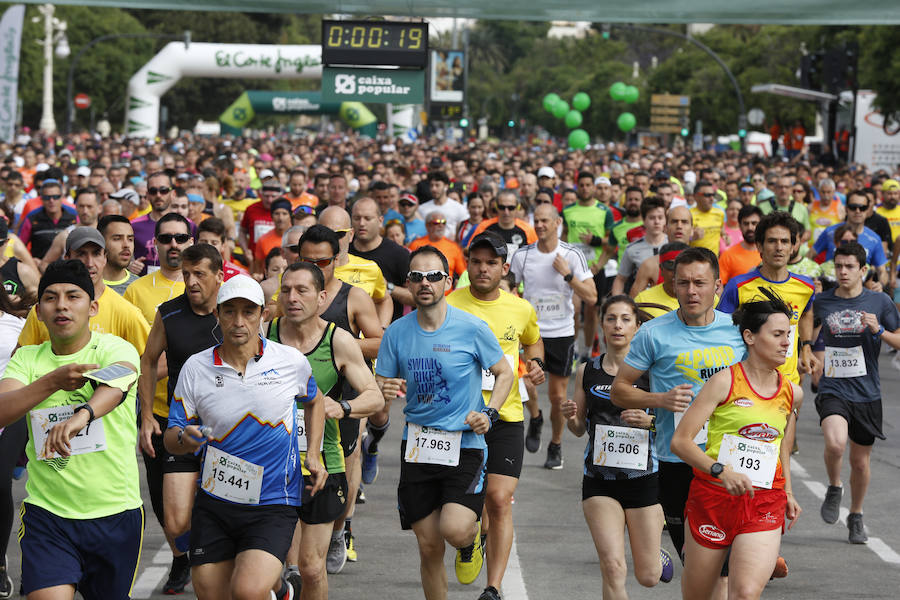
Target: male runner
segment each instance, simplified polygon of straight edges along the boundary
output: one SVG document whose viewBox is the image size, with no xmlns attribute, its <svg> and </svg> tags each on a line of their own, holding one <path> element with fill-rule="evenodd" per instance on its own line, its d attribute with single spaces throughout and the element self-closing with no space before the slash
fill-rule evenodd
<svg viewBox="0 0 900 600">
<path fill-rule="evenodd" d="M 259 331 L 264 303 L 263 291 L 255 279 L 239 274 L 221 286 L 217 295 L 216 313 L 223 333 L 223 343 L 193 355 L 185 362 L 176 385 L 165 437 L 165 449 L 172 454 L 187 454 L 202 449 L 201 492 L 196 499 L 191 520 L 190 555 L 194 588 L 199 600 L 218 600 L 224 598 L 265 598 L 279 579 L 295 525 L 303 483 L 298 462 L 296 404 L 304 405 L 305 426 L 310 444 L 306 459 L 313 495 L 323 487 L 326 475 L 319 452 L 324 426 L 323 400 L 306 358 L 296 349 L 260 338 Z M 211 428 L 205 436 L 201 427 Z"/>
<path fill-rule="evenodd" d="M 848 437 L 850 441 L 850 468 L 851 504 L 847 522 L 850 543 L 861 544 L 868 540 L 863 523 L 863 502 L 870 479 L 870 458 L 875 439 L 885 439 L 882 429 L 882 402 L 878 360 L 882 339 L 893 348 L 900 348 L 900 316 L 895 305 L 886 294 L 862 288 L 867 269 L 865 248 L 855 242 L 849 242 L 836 247 L 834 259 L 838 287 L 819 294 L 814 301 L 815 316 L 821 319 L 825 350 L 824 374 L 819 380 L 816 406 L 825 440 L 825 462 L 829 484 L 821 510 L 822 520 L 833 525 L 838 519 L 843 490 L 841 476 L 842 461 Z"/>
<path fill-rule="evenodd" d="M 134 254 L 135 239 L 131 222 L 125 217 L 121 215 L 107 215 L 100 218 L 97 225 L 97 229 L 104 237 L 107 260 L 102 272 L 103 282 L 120 295 L 123 295 L 129 285 L 140 276 L 127 269 Z"/>
<path fill-rule="evenodd" d="M 544 382 L 543 344 L 540 338 L 535 310 L 527 301 L 499 289 L 500 282 L 510 269 L 506 261 L 508 248 L 504 239 L 489 231 L 474 238 L 470 244 L 468 270 L 471 285 L 457 290 L 447 297 L 448 304 L 477 316 L 489 325 L 512 369 L 514 379 L 509 395 L 500 410 L 499 419 L 485 436 L 488 452 L 485 506 L 489 519 L 482 524 L 488 535 L 486 545 L 488 584 L 478 600 L 500 600 L 499 591 L 506 568 L 513 540 L 512 500 L 521 472 L 524 452 L 524 417 L 518 379 L 519 345 L 524 346 L 524 358 L 528 363 L 528 378 L 536 386 Z M 494 376 L 485 371 L 481 383 L 486 406 L 489 402 L 495 382 Z"/>
<path fill-rule="evenodd" d="M 326 558 L 332 536 L 333 524 L 344 512 L 347 501 L 348 486 L 339 420 L 348 417 L 361 419 L 381 409 L 384 401 L 371 370 L 350 333 L 319 317 L 319 312 L 326 300 L 324 276 L 319 268 L 309 262 L 295 262 L 283 273 L 279 298 L 282 316 L 271 321 L 267 327 L 267 339 L 289 345 L 303 352 L 309 361 L 318 386 L 324 390 L 324 407 L 326 418 L 322 455 L 328 478 L 322 491 L 313 498 L 304 493 L 298 526 L 287 560 L 289 570 L 298 564 L 302 582 L 301 600 L 316 600 L 328 598 Z M 345 380 L 357 394 L 351 401 L 343 398 Z M 306 452 L 306 437 L 301 434 L 300 453 Z"/>
<path fill-rule="evenodd" d="M 538 239 L 536 243 L 520 248 L 512 257 L 510 271 L 515 275 L 517 283 L 524 282 L 524 298 L 535 307 L 545 350 L 546 370 L 549 374 L 548 393 L 551 404 L 552 433 L 544 466 L 549 469 L 561 469 L 563 465 L 561 438 L 565 420 L 560 411 L 560 404 L 565 400 L 567 383 L 573 367 L 575 335 L 573 295 L 577 294 L 588 306 L 594 306 L 598 297 L 591 273 L 581 252 L 570 244 L 560 241 L 557 234 L 560 218 L 553 205 L 543 204 L 535 208 L 534 223 Z M 531 452 L 537 452 L 540 446 L 540 433 L 543 417 L 540 411 L 537 416 L 532 415 L 525 447 Z"/>
<path fill-rule="evenodd" d="M 513 380 L 513 373 L 493 333 L 482 320 L 447 304 L 444 293 L 449 288 L 448 265 L 445 257 L 434 247 L 424 246 L 411 254 L 409 282 L 418 310 L 391 324 L 385 332 L 376 367 L 376 378 L 386 398 L 394 398 L 403 379 L 407 385 L 405 413 L 407 421 L 401 446 L 402 460 L 397 499 L 402 528 L 414 530 L 419 547 L 421 582 L 427 600 L 444 600 L 447 596 L 447 580 L 443 562 L 445 541 L 462 551 L 456 559 L 457 579 L 467 585 L 477 578 L 483 563 L 479 524 L 484 501 L 484 469 L 487 458 L 484 435 L 499 418 L 499 410 L 507 399 Z M 487 409 L 481 391 L 482 370 L 489 370 L 496 378 Z"/>
<path fill-rule="evenodd" d="M 21 509 L 22 589 L 32 599 L 72 600 L 77 590 L 85 600 L 129 598 L 139 562 L 144 522 L 137 463 L 134 448 L 137 438 L 134 383 L 139 359 L 134 346 L 116 336 L 92 331 L 88 320 L 99 310 L 91 275 L 79 260 L 51 262 L 39 283 L 37 315 L 46 326 L 50 341 L 18 349 L 10 361 L 0 382 L 0 426 L 7 426 L 28 414 L 27 472 L 26 497 Z M 116 367 L 117 373 L 89 379 L 84 375 L 100 367 Z"/>
<path fill-rule="evenodd" d="M 760 255 L 756 245 L 756 228 L 762 216 L 761 210 L 753 205 L 746 205 L 741 208 L 738 214 L 738 222 L 742 237 L 742 241 L 723 252 L 719 258 L 720 274 L 723 284 L 727 284 L 732 278 L 750 271 L 760 264 Z"/>
<path fill-rule="evenodd" d="M 678 309 L 655 318 L 640 327 L 632 342 L 630 350 L 613 383 L 611 397 L 615 405 L 625 408 L 655 408 L 656 424 L 655 450 L 659 460 L 660 499 L 671 539 L 679 556 L 683 556 L 684 532 L 683 515 L 692 476 L 692 468 L 680 460 L 670 449 L 671 437 L 683 414 L 700 388 L 716 372 L 742 360 L 745 353 L 744 343 L 729 315 L 714 310 L 716 294 L 720 287 L 716 255 L 707 249 L 693 247 L 682 251 L 675 260 L 675 291 L 679 305 Z M 651 390 L 647 392 L 632 386 L 645 373 L 649 373 Z M 705 427 L 694 441 L 702 446 L 706 441 Z"/>
</svg>

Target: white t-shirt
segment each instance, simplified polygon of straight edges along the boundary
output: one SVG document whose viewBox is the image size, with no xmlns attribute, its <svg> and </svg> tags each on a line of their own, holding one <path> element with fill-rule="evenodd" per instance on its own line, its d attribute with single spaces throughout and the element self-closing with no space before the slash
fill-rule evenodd
<svg viewBox="0 0 900 600">
<path fill-rule="evenodd" d="M 419 206 L 419 212 L 427 224 L 428 216 L 431 212 L 439 211 L 446 217 L 447 223 L 445 227 L 445 237 L 452 240 L 456 239 L 456 230 L 459 223 L 469 218 L 468 210 L 461 204 L 451 198 L 447 198 L 447 201 L 442 205 L 437 205 L 433 199 Z"/>
<path fill-rule="evenodd" d="M 572 299 L 574 291 L 559 272 L 553 267 L 553 261 L 558 253 L 566 259 L 576 281 L 592 280 L 592 273 L 588 268 L 583 254 L 572 244 L 560 241 L 556 249 L 548 253 L 541 252 L 535 243 L 519 248 L 512 257 L 510 271 L 515 275 L 517 283 L 524 281 L 524 292 L 523 297 L 533 305 L 537 313 L 540 331 L 543 338 L 553 338 L 574 336 L 574 307 Z"/>
<path fill-rule="evenodd" d="M 16 346 L 19 335 L 25 323 L 25 319 L 6 313 L 0 313 L 0 376 L 1 378 Z"/>
</svg>

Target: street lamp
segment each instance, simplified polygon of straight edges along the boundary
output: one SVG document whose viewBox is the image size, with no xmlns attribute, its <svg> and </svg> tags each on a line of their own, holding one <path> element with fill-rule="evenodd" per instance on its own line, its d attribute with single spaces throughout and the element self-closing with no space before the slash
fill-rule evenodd
<svg viewBox="0 0 900 600">
<path fill-rule="evenodd" d="M 71 52 L 66 35 L 67 23 L 53 16 L 56 8 L 51 4 L 45 4 L 38 7 L 38 10 L 43 17 L 44 23 L 44 39 L 36 41 L 44 47 L 44 60 L 42 114 L 39 127 L 42 132 L 49 134 L 55 132 L 56 126 L 53 111 L 53 64 L 54 46 L 56 56 L 61 59 L 67 58 Z M 32 22 L 39 23 L 42 17 L 33 17 Z"/>
</svg>

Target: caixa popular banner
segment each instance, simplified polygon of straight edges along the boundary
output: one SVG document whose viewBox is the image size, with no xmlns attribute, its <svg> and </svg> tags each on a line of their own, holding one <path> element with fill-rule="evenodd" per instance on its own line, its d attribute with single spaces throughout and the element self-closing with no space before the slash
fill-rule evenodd
<svg viewBox="0 0 900 600">
<path fill-rule="evenodd" d="M 333 68 L 325 67 L 322 74 L 322 98 L 324 102 L 334 102 L 357 101 L 367 103 L 385 103 L 422 104 L 424 100 L 424 89 L 425 85 L 424 70 Z"/>
</svg>

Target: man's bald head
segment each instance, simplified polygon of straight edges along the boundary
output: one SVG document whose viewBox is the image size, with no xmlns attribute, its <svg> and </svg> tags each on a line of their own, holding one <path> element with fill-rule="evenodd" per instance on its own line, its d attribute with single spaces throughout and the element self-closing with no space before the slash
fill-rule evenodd
<svg viewBox="0 0 900 600">
<path fill-rule="evenodd" d="M 342 229 L 349 229 L 351 226 L 351 220 L 350 216 L 346 210 L 338 206 L 330 206 L 323 210 L 319 217 L 318 223 L 335 231 Z"/>
<path fill-rule="evenodd" d="M 556 208 L 552 204 L 544 203 L 536 206 L 534 213 L 536 217 L 539 215 L 549 218 L 558 218 L 559 214 Z"/>
</svg>

